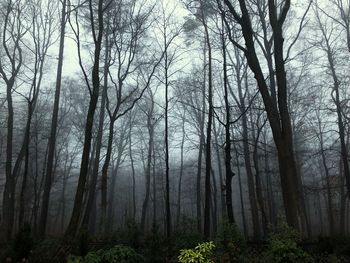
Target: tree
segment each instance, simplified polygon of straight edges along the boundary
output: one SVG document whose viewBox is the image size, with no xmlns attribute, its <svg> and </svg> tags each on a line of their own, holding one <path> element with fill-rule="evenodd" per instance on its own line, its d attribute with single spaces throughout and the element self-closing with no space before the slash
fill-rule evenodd
<svg viewBox="0 0 350 263">
<path fill-rule="evenodd" d="M 40 222 L 39 229 L 39 236 L 44 237 L 45 235 L 47 220 L 48 211 L 50 196 L 50 192 L 52 183 L 53 169 L 54 157 L 56 142 L 57 124 L 58 120 L 59 106 L 61 86 L 62 72 L 63 65 L 64 47 L 65 32 L 66 20 L 66 15 L 67 1 L 63 0 L 61 10 L 60 36 L 59 53 L 56 79 L 56 83 L 55 96 L 52 117 L 50 136 L 48 142 L 48 152 L 46 172 L 45 179 L 44 187 L 43 200 L 41 208 Z"/>
<path fill-rule="evenodd" d="M 17 0 L 15 1 L 9 0 L 4 3 L 3 13 L 4 17 L 4 22 L 2 26 L 2 47 L 5 53 L 0 60 L 0 73 L 2 78 L 6 85 L 7 117 L 7 131 L 6 154 L 6 161 L 5 168 L 6 178 L 5 187 L 3 195 L 3 227 L 5 232 L 5 236 L 8 241 L 11 238 L 14 224 L 15 202 L 15 187 L 16 183 L 15 178 L 12 172 L 13 142 L 14 111 L 12 94 L 14 90 L 18 75 L 23 64 L 23 59 L 22 40 L 27 31 L 24 20 L 23 8 L 25 7 L 21 1 Z"/>
<path fill-rule="evenodd" d="M 231 153 L 231 134 L 230 130 L 231 122 L 231 114 L 230 109 L 231 111 L 229 100 L 229 91 L 228 93 L 229 85 L 228 81 L 227 56 L 227 43 L 225 31 L 225 27 L 224 22 L 225 14 L 222 10 L 221 14 L 222 30 L 221 37 L 222 45 L 223 67 L 223 78 L 224 94 L 224 98 L 226 114 L 226 121 L 224 125 L 225 129 L 225 181 L 226 203 L 226 208 L 228 220 L 231 224 L 234 223 L 234 218 L 232 202 L 232 179 L 235 174 L 232 170 L 231 162 L 232 158 Z"/>
<path fill-rule="evenodd" d="M 346 141 L 345 127 L 343 117 L 343 112 L 340 92 L 341 84 L 337 71 L 336 66 L 335 56 L 334 52 L 335 46 L 332 46 L 334 35 L 334 27 L 329 28 L 322 23 L 318 8 L 316 5 L 315 12 L 318 26 L 322 37 L 319 43 L 320 48 L 325 54 L 327 58 L 328 65 L 327 67 L 329 71 L 333 81 L 333 85 L 331 93 L 332 100 L 336 106 L 337 122 L 339 136 L 340 142 L 340 147 L 341 159 L 343 170 L 343 175 L 345 179 L 347 191 L 349 194 L 350 190 L 350 169 L 348 159 L 348 149 Z M 344 226 L 341 227 L 344 229 Z"/>
<path fill-rule="evenodd" d="M 99 0 L 97 4 L 97 11 L 94 11 L 93 2 L 94 1 L 90 0 L 88 2 L 89 7 L 90 23 L 94 46 L 94 50 L 93 67 L 91 76 L 92 80 L 92 88 L 86 76 L 85 70 L 83 70 L 85 79 L 89 90 L 90 96 L 89 106 L 85 125 L 84 144 L 82 156 L 77 190 L 76 191 L 73 210 L 70 221 L 65 234 L 66 238 L 75 237 L 80 221 L 83 209 L 83 196 L 84 194 L 89 165 L 89 159 L 94 118 L 98 100 L 100 87 L 99 69 L 103 35 L 104 29 L 104 21 L 103 17 L 105 8 L 102 0 Z M 78 23 L 75 32 L 78 48 L 80 48 L 79 29 Z M 94 20 L 97 12 L 97 22 Z M 79 58 L 81 61 L 81 56 L 79 53 Z M 76 12 L 76 19 L 77 17 L 77 11 Z"/>
<path fill-rule="evenodd" d="M 169 89 L 171 86 L 171 77 L 176 74 L 177 71 L 173 72 L 171 70 L 172 65 L 176 62 L 177 58 L 178 48 L 174 47 L 171 51 L 170 46 L 175 39 L 181 32 L 181 28 L 178 28 L 177 24 L 172 19 L 175 13 L 175 7 L 169 7 L 169 4 L 165 4 L 162 0 L 162 7 L 161 11 L 162 15 L 159 27 L 160 31 L 161 31 L 163 43 L 160 44 L 164 52 L 164 64 L 163 68 L 164 72 L 164 77 L 163 83 L 165 87 L 165 102 L 164 117 L 165 125 L 164 130 L 165 136 L 164 140 L 165 144 L 165 177 L 166 191 L 165 195 L 166 217 L 166 235 L 169 239 L 171 235 L 171 218 L 170 195 L 170 190 L 169 167 L 169 93 Z M 171 9 L 168 11 L 166 10 Z"/>
<path fill-rule="evenodd" d="M 296 165 L 294 154 L 292 129 L 288 107 L 287 98 L 287 84 L 285 67 L 284 48 L 283 26 L 290 8 L 290 0 L 287 0 L 281 4 L 281 7 L 277 8 L 277 4 L 272 0 L 268 0 L 269 20 L 273 33 L 274 53 L 274 57 L 277 86 L 277 101 L 274 100 L 273 95 L 269 93 L 269 89 L 261 67 L 261 64 L 257 54 L 254 42 L 254 35 L 252 25 L 252 20 L 248 10 L 247 2 L 243 0 L 239 0 L 240 13 L 237 12 L 237 8 L 228 0 L 224 0 L 225 5 L 228 9 L 229 15 L 228 19 L 233 18 L 242 31 L 243 37 L 245 41 L 245 47 L 244 47 L 231 38 L 230 40 L 244 53 L 248 64 L 253 73 L 258 85 L 259 90 L 262 97 L 267 115 L 273 135 L 274 140 L 277 148 L 280 174 L 284 205 L 285 207 L 286 219 L 289 225 L 301 231 L 304 229 L 305 221 L 305 216 L 302 211 L 299 196 L 300 188 L 298 184 Z M 228 30 L 233 30 L 230 26 Z M 277 10 L 280 10 L 279 14 Z"/>
<path fill-rule="evenodd" d="M 141 222 L 141 231 L 145 234 L 146 226 L 146 218 L 150 195 L 151 172 L 152 157 L 154 146 L 154 134 L 156 125 L 160 119 L 155 116 L 155 108 L 154 94 L 149 88 L 148 90 L 149 99 L 150 103 L 146 109 L 141 109 L 145 114 L 147 118 L 147 128 L 149 137 L 148 142 L 147 159 L 145 169 L 145 197 L 142 205 Z"/>
<path fill-rule="evenodd" d="M 25 156 L 25 164 L 23 173 L 23 177 L 20 196 L 19 219 L 19 229 L 23 226 L 24 221 L 25 199 L 29 169 L 29 163 L 30 159 L 29 152 L 31 129 L 33 115 L 35 110 L 42 82 L 44 71 L 44 67 L 48 50 L 53 43 L 52 39 L 52 35 L 54 27 L 54 22 L 53 18 L 55 7 L 52 3 L 44 3 L 45 8 L 41 2 L 31 2 L 29 7 L 31 13 L 32 27 L 30 31 L 31 38 L 33 39 L 34 44 L 33 53 L 34 57 L 33 74 L 27 99 L 28 104 L 27 119 L 24 137 L 21 150 L 17 159 L 21 158 L 22 148 Z"/>
</svg>

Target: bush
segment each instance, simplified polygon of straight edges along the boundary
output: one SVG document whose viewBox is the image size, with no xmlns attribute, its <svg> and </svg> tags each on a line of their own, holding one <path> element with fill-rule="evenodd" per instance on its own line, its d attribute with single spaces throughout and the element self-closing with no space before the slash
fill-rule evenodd
<svg viewBox="0 0 350 263">
<path fill-rule="evenodd" d="M 36 244 L 36 245 L 33 249 L 32 253 L 29 259 L 30 262 L 41 263 L 45 263 L 50 262 L 50 260 L 54 257 L 57 252 L 57 250 L 60 246 L 62 242 L 61 240 L 57 239 L 46 239 L 41 242 Z"/>
<path fill-rule="evenodd" d="M 117 245 L 112 248 L 107 250 L 100 250 L 93 252 L 88 253 L 85 257 L 70 256 L 68 259 L 68 263 L 139 263 L 144 262 L 144 258 L 133 249 L 129 247 L 122 245 Z"/>
<path fill-rule="evenodd" d="M 31 228 L 29 224 L 24 224 L 24 225 L 18 232 L 15 237 L 13 241 L 8 244 L 3 252 L 1 252 L 0 259 L 1 260 L 8 258 L 14 261 L 14 262 L 21 261 L 24 259 L 28 259 L 31 253 L 34 246 L 34 241 L 31 234 Z"/>
<path fill-rule="evenodd" d="M 179 262 L 182 263 L 215 263 L 212 259 L 213 254 L 213 250 L 215 247 L 214 243 L 212 241 L 210 242 L 206 242 L 198 244 L 194 249 L 184 249 L 180 250 L 180 254 L 178 257 Z"/>
<path fill-rule="evenodd" d="M 153 224 L 151 234 L 145 237 L 144 241 L 143 252 L 147 259 L 147 262 L 157 263 L 159 262 L 160 263 L 164 262 L 164 258 L 166 257 L 169 247 L 169 243 L 167 239 L 165 239 L 159 231 L 159 227 L 157 225 Z"/>
<path fill-rule="evenodd" d="M 279 223 L 275 231 L 270 235 L 268 251 L 266 253 L 267 260 L 270 262 L 285 262 L 283 263 L 290 262 L 313 262 L 312 257 L 301 248 L 297 245 L 301 240 L 300 234 L 294 229 L 290 227 L 285 223 Z"/>
<path fill-rule="evenodd" d="M 333 238 L 332 237 L 332 242 L 334 250 L 334 252 L 336 255 L 340 255 L 349 257 L 350 255 L 350 237 L 344 236 L 337 236 Z"/>
<path fill-rule="evenodd" d="M 136 248 L 136 249 L 140 247 L 141 232 L 137 223 L 133 220 L 127 220 L 125 228 L 118 229 L 113 235 L 112 238 L 112 242 L 116 244 L 125 244 L 126 246 L 130 246 Z"/>
<path fill-rule="evenodd" d="M 231 224 L 228 222 L 224 222 L 226 223 L 223 223 L 218 232 L 217 237 L 217 241 L 219 253 L 222 257 L 228 256 L 230 260 L 230 262 L 235 262 L 239 261 L 239 259 L 242 253 L 242 251 L 245 247 L 245 243 L 243 238 L 238 230 L 236 225 L 235 224 Z"/>
</svg>

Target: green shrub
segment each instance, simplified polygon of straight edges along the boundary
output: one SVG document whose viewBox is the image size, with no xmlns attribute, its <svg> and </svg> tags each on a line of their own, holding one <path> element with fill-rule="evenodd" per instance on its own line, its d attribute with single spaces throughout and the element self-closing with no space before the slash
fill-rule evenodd
<svg viewBox="0 0 350 263">
<path fill-rule="evenodd" d="M 279 223 L 276 229 L 270 236 L 269 241 L 269 245 L 268 250 L 266 254 L 267 260 L 270 262 L 285 262 L 283 263 L 290 262 L 303 262 L 307 263 L 309 262 L 313 262 L 312 257 L 301 248 L 297 245 L 301 240 L 300 234 L 294 229 L 290 227 L 285 223 Z"/>
<path fill-rule="evenodd" d="M 168 252 L 169 247 L 169 241 L 160 233 L 159 228 L 156 224 L 153 224 L 151 233 L 145 237 L 143 245 L 143 253 L 147 259 L 147 262 L 156 263 L 163 263 L 166 256 Z"/>
<path fill-rule="evenodd" d="M 131 220 L 127 220 L 125 227 L 121 228 L 120 228 L 113 234 L 112 239 L 111 241 L 116 244 L 123 244 L 137 249 L 140 245 L 141 233 L 139 226 L 135 221 L 130 219 Z"/>
<path fill-rule="evenodd" d="M 350 237 L 346 236 L 337 236 L 333 238 L 332 237 L 332 242 L 334 250 L 334 253 L 337 255 L 348 256 L 349 258 L 350 254 Z"/>
<path fill-rule="evenodd" d="M 57 250 L 60 246 L 62 242 L 61 240 L 57 239 L 46 239 L 36 244 L 29 258 L 30 263 L 31 262 L 40 263 L 45 263 L 50 262 L 50 260 L 54 257 L 57 252 Z"/>
<path fill-rule="evenodd" d="M 243 238 L 238 230 L 236 225 L 228 222 L 224 222 L 221 227 L 220 227 L 217 235 L 216 242 L 218 245 L 219 256 L 223 257 L 228 256 L 230 260 L 230 262 L 234 262 L 238 261 L 242 253 L 242 251 L 245 247 L 245 243 Z"/>
<path fill-rule="evenodd" d="M 4 261 L 6 258 L 10 259 L 15 262 L 20 261 L 24 259 L 28 259 L 31 253 L 34 246 L 34 241 L 32 237 L 31 231 L 31 227 L 29 224 L 25 223 L 20 229 L 16 235 L 13 241 L 9 242 L 2 247 L 1 246 L 0 253 L 0 261 Z"/>
<path fill-rule="evenodd" d="M 213 250 L 215 247 L 214 243 L 211 240 L 210 242 L 206 242 L 198 244 L 194 249 L 184 249 L 180 250 L 180 254 L 178 257 L 178 259 L 180 263 L 215 263 L 212 259 L 213 254 Z"/>
<path fill-rule="evenodd" d="M 144 258 L 133 249 L 129 247 L 122 245 L 117 245 L 112 248 L 107 250 L 100 250 L 93 252 L 88 253 L 85 257 L 70 256 L 68 259 L 68 263 L 139 263 L 144 262 Z"/>
</svg>

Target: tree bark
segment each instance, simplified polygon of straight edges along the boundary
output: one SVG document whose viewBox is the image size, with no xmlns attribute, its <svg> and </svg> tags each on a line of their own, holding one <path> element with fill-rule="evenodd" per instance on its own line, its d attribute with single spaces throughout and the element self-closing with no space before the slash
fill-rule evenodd
<svg viewBox="0 0 350 263">
<path fill-rule="evenodd" d="M 204 218 L 204 230 L 203 232 L 205 241 L 209 238 L 211 233 L 210 228 L 211 225 L 210 220 L 211 194 L 211 171 L 212 167 L 211 162 L 211 138 L 212 128 L 213 108 L 213 104 L 212 69 L 212 53 L 208 27 L 205 20 L 203 6 L 201 1 L 202 22 L 204 27 L 205 33 L 205 38 L 207 46 L 208 52 L 208 120 L 207 124 L 206 145 L 206 153 L 205 158 L 206 158 L 205 181 L 205 195 Z"/>
<path fill-rule="evenodd" d="M 164 44 L 165 52 L 164 57 L 165 69 L 164 67 L 165 73 L 165 108 L 164 112 L 165 116 L 165 166 L 166 195 L 165 197 L 166 209 L 166 237 L 170 239 L 171 233 L 171 218 L 170 197 L 170 193 L 169 170 L 169 155 L 168 126 L 168 122 L 169 100 L 168 96 L 169 90 L 169 79 L 168 72 L 169 68 L 168 55 L 167 45 L 168 47 L 167 38 L 166 27 L 164 27 Z"/>
<path fill-rule="evenodd" d="M 178 185 L 177 207 L 176 222 L 178 227 L 180 225 L 181 207 L 181 199 L 182 187 L 182 183 L 184 168 L 184 153 L 185 133 L 185 119 L 184 121 L 185 112 L 183 113 L 182 126 L 182 137 L 180 147 L 180 171 Z"/>
<path fill-rule="evenodd" d="M 230 127 L 231 117 L 230 110 L 231 110 L 229 102 L 228 83 L 227 67 L 226 44 L 225 36 L 224 19 L 224 12 L 222 12 L 222 30 L 223 30 L 221 39 L 222 43 L 223 61 L 223 69 L 224 79 L 223 77 L 224 85 L 224 97 L 226 118 L 225 127 L 225 175 L 226 209 L 229 223 L 234 223 L 234 218 L 232 196 L 232 179 L 235 174 L 232 170 L 231 163 L 232 158 L 231 153 L 231 138 Z"/>
<path fill-rule="evenodd" d="M 268 0 L 270 23 L 273 31 L 274 55 L 277 84 L 277 105 L 271 96 L 255 49 L 253 31 L 250 17 L 245 0 L 239 0 L 241 15 L 236 12 L 235 8 L 229 0 L 223 0 L 228 8 L 230 13 L 235 19 L 240 24 L 245 42 L 245 48 L 234 43 L 238 47 L 243 50 L 249 66 L 253 73 L 258 85 L 259 90 L 263 100 L 275 143 L 277 148 L 283 199 L 285 210 L 287 223 L 294 228 L 303 232 L 305 221 L 305 216 L 302 211 L 299 196 L 299 191 L 300 187 L 298 185 L 296 165 L 294 156 L 293 137 L 287 99 L 287 87 L 283 53 L 283 36 L 282 27 L 290 7 L 290 0 L 286 0 L 281 7 L 279 16 L 277 18 L 277 8 L 274 0 Z"/>
<path fill-rule="evenodd" d="M 83 205 L 83 198 L 85 190 L 88 171 L 89 165 L 89 158 L 91 145 L 92 133 L 94 118 L 95 113 L 99 95 L 100 83 L 99 75 L 100 55 L 102 43 L 103 31 L 103 0 L 98 0 L 98 35 L 93 29 L 94 42 L 95 46 L 94 55 L 94 61 L 92 73 L 92 90 L 91 90 L 89 106 L 86 121 L 85 127 L 84 144 L 79 175 L 78 186 L 76 191 L 74 203 L 73 210 L 70 221 L 65 234 L 66 240 L 69 240 L 69 237 L 75 237 L 76 233 L 78 229 L 82 213 Z M 92 0 L 89 1 L 91 19 L 93 19 Z M 96 21 L 91 20 L 92 26 Z"/>
<path fill-rule="evenodd" d="M 67 0 L 63 0 L 62 5 L 61 15 L 60 34 L 60 39 L 57 70 L 55 94 L 53 111 L 52 116 L 51 128 L 50 135 L 48 143 L 49 146 L 48 151 L 47 163 L 44 186 L 44 191 L 42 201 L 40 220 L 39 229 L 39 235 L 42 239 L 45 237 L 48 212 L 50 197 L 50 193 L 52 184 L 53 170 L 54 157 L 56 142 L 57 124 L 58 120 L 59 106 L 61 86 L 62 73 L 64 54 L 65 29 L 66 25 L 66 6 Z"/>
<path fill-rule="evenodd" d="M 153 149 L 154 141 L 154 127 L 155 123 L 152 123 L 153 119 L 153 112 L 154 102 L 152 97 L 151 108 L 149 112 L 148 111 L 147 122 L 147 127 L 149 135 L 148 150 L 147 159 L 147 163 L 145 173 L 145 180 L 146 178 L 145 187 L 145 196 L 142 207 L 141 222 L 141 227 L 142 233 L 145 233 L 146 227 L 146 219 L 149 200 L 150 194 L 151 169 L 152 157 L 152 153 L 154 154 L 152 150 Z"/>
</svg>

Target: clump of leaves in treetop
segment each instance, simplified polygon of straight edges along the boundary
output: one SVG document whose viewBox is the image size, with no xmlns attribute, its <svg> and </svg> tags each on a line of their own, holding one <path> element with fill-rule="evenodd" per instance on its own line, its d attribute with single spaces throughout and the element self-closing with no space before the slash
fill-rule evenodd
<svg viewBox="0 0 350 263">
<path fill-rule="evenodd" d="M 117 245 L 112 248 L 105 250 L 100 250 L 93 252 L 88 253 L 85 257 L 71 256 L 68 259 L 68 263 L 141 263 L 145 261 L 144 258 L 133 249 L 129 247 L 122 245 Z"/>
<path fill-rule="evenodd" d="M 308 263 L 313 261 L 312 257 L 301 248 L 298 244 L 301 240 L 301 237 L 298 231 L 288 226 L 288 224 L 284 222 L 279 222 L 275 230 L 270 234 L 268 251 L 266 253 L 266 260 L 269 262 L 277 262 L 275 263 L 284 262 L 303 262 Z"/>
<path fill-rule="evenodd" d="M 214 243 L 211 240 L 210 242 L 206 242 L 198 244 L 194 249 L 184 249 L 180 250 L 180 254 L 178 257 L 178 261 L 181 263 L 214 263 L 213 256 L 213 251 L 215 247 Z"/>
</svg>

